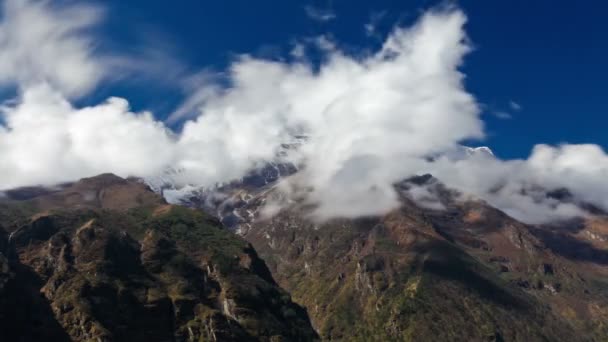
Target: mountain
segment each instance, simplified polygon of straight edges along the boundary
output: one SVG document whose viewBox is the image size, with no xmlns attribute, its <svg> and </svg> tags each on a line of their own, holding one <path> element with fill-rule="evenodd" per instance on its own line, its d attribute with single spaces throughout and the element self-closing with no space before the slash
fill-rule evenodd
<svg viewBox="0 0 608 342">
<path fill-rule="evenodd" d="M 271 217 L 260 215 L 265 204 L 281 194 L 276 183 L 297 170 L 270 165 L 269 169 L 212 190 L 195 190 L 179 200 L 190 207 L 169 204 L 140 180 L 103 175 L 48 189 L 32 187 L 7 191 L 0 203 L 0 339 L 19 341 L 43 340 L 158 341 L 337 341 L 606 341 L 608 330 L 608 215 L 594 207 L 590 217 L 543 225 L 527 225 L 479 200 L 466 200 L 430 175 L 413 177 L 395 185 L 401 197 L 401 207 L 381 216 L 316 222 L 310 215 L 311 208 L 294 202 Z M 411 188 L 422 186 L 441 202 L 436 206 L 421 205 L 410 198 Z M 548 192 L 555 199 L 569 201 L 568 190 Z"/>
<path fill-rule="evenodd" d="M 0 204 L 0 340 L 13 341 L 278 341 L 309 341 L 318 339 L 305 309 L 291 301 L 290 295 L 276 284 L 266 265 L 250 244 L 223 228 L 218 220 L 200 210 L 171 205 L 139 181 L 106 174 L 50 189 L 28 188 L 8 191 Z"/>
<path fill-rule="evenodd" d="M 290 162 L 269 162 L 261 167 L 252 169 L 242 178 L 231 182 L 210 187 L 206 187 L 191 185 L 178 185 L 182 171 L 177 169 L 168 169 L 165 173 L 155 177 L 149 177 L 141 180 L 156 192 L 162 194 L 167 201 L 172 203 L 201 208 L 219 218 L 226 227 L 239 229 L 241 223 L 247 223 L 252 218 L 249 218 L 250 212 L 242 212 L 238 209 L 246 206 L 248 202 L 255 194 L 267 191 L 277 185 L 279 181 L 293 175 L 298 172 L 298 166 Z M 460 146 L 442 155 L 451 159 L 458 160 L 475 156 L 494 157 L 494 152 L 487 146 L 475 147 Z M 283 145 L 277 156 L 280 161 L 283 156 L 288 156 L 290 152 L 297 150 L 306 140 L 306 136 L 298 136 L 293 142 Z M 439 156 L 434 156 L 429 159 L 433 159 Z"/>
<path fill-rule="evenodd" d="M 224 190 L 221 203 L 212 210 L 255 247 L 280 285 L 292 293 L 294 300 L 307 308 L 315 327 L 323 340 L 368 341 L 605 341 L 608 336 L 608 216 L 601 212 L 592 217 L 542 226 L 525 225 L 480 200 L 458 200 L 459 196 L 430 175 L 407 179 L 395 186 L 401 195 L 401 207 L 383 216 L 354 219 L 337 219 L 321 223 L 310 219 L 308 208 L 293 204 L 269 219 L 260 214 L 263 205 L 280 194 L 272 183 L 259 187 L 233 185 Z M 412 186 L 424 186 L 440 199 L 442 209 L 418 205 L 406 195 Z M 186 197 L 185 202 L 195 206 L 202 201 Z"/>
<path fill-rule="evenodd" d="M 278 181 L 297 172 L 297 167 L 290 163 L 267 163 L 264 167 L 252 170 L 241 179 L 225 184 L 221 184 L 208 188 L 196 186 L 177 186 L 174 179 L 180 177 L 180 170 L 168 170 L 165 174 L 140 180 L 153 190 L 162 195 L 168 202 L 187 206 L 200 208 L 219 218 L 223 225 L 230 229 L 234 228 L 240 223 L 248 222 L 245 218 L 241 217 L 238 209 L 244 207 L 253 194 L 269 189 L 276 185 Z"/>
</svg>

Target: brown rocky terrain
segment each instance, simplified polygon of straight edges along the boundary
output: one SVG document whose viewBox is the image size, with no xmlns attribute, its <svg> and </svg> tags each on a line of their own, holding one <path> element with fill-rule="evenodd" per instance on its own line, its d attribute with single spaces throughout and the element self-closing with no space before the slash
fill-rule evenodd
<svg viewBox="0 0 608 342">
<path fill-rule="evenodd" d="M 277 194 L 271 181 L 257 186 L 232 184 L 228 195 L 212 213 L 249 242 L 223 228 L 217 219 L 198 210 L 168 204 L 137 180 L 126 180 L 107 174 L 50 189 L 30 188 L 11 191 L 0 202 L 0 326 L 4 340 L 199 341 L 305 341 L 317 339 L 347 341 L 606 341 L 608 330 L 608 217 L 601 210 L 586 218 L 540 226 L 526 225 L 481 201 L 462 200 L 431 177 L 415 178 L 397 185 L 400 190 L 427 183 L 438 196 L 444 209 L 429 209 L 411 201 L 403 191 L 402 206 L 383 216 L 315 222 L 308 213 L 309 208 L 295 202 L 272 217 L 262 217 L 260 209 Z M 204 198 L 194 198 L 191 207 L 206 202 Z"/>
<path fill-rule="evenodd" d="M 338 219 L 320 223 L 310 219 L 305 206 L 291 205 L 272 218 L 264 218 L 259 209 L 276 194 L 271 186 L 253 190 L 246 187 L 233 192 L 228 206 L 221 208 L 227 216 L 240 219 L 234 228 L 254 246 L 265 260 L 278 283 L 292 293 L 295 301 L 307 307 L 315 327 L 324 340 L 369 341 L 464 341 L 604 341 L 608 339 L 608 270 L 607 217 L 599 212 L 593 217 L 553 225 L 539 226 L 526 225 L 481 201 L 459 201 L 455 195 L 431 177 L 421 177 L 413 182 L 431 182 L 445 208 L 441 210 L 423 208 L 403 196 L 402 207 L 384 216 L 350 220 Z M 406 181 L 397 188 L 411 186 Z"/>
<path fill-rule="evenodd" d="M 33 188 L 10 191 L 0 205 L 0 340 L 13 341 L 309 341 L 317 338 L 304 309 L 291 301 L 290 295 L 276 284 L 265 264 L 248 243 L 222 228 L 216 219 L 198 210 L 168 205 L 163 199 L 135 180 L 125 180 L 112 175 L 103 175 L 48 190 Z"/>
</svg>

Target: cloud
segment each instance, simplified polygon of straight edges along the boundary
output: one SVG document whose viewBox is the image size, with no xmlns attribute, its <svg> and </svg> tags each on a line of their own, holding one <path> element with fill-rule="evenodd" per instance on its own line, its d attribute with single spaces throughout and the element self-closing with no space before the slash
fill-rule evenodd
<svg viewBox="0 0 608 342">
<path fill-rule="evenodd" d="M 379 35 L 377 30 L 378 26 L 387 13 L 387 11 L 375 11 L 377 12 L 372 12 L 370 15 L 369 22 L 364 25 L 364 29 L 367 36 L 371 37 Z"/>
<path fill-rule="evenodd" d="M 57 6 L 48 1 L 30 1 L 6 0 L 1 3 L 2 19 L 0 26 L 0 85 L 30 85 L 41 82 L 47 82 L 68 95 L 79 95 L 92 89 L 104 76 L 104 59 L 96 57 L 94 41 L 81 33 L 99 22 L 104 12 L 100 8 L 89 5 L 75 5 L 68 7 Z"/>
<path fill-rule="evenodd" d="M 335 13 L 329 9 L 328 8 L 324 9 L 316 7 L 309 5 L 308 5 L 304 7 L 304 10 L 307 16 L 311 19 L 315 21 L 322 22 L 328 22 L 334 20 L 336 17 Z"/>
<path fill-rule="evenodd" d="M 269 161 L 276 158 L 278 148 L 297 134 L 307 136 L 306 143 L 288 155 L 298 164 L 305 166 L 293 181 L 300 183 L 294 188 L 309 188 L 308 200 L 318 205 L 315 215 L 321 217 L 370 215 L 380 213 L 399 204 L 392 184 L 408 173 L 408 162 L 453 147 L 462 139 L 482 137 L 482 124 L 475 100 L 462 86 L 462 74 L 456 69 L 469 49 L 462 26 L 466 19 L 460 11 L 427 13 L 413 28 L 395 30 L 378 52 L 363 59 L 348 56 L 335 49 L 328 51 L 327 61 L 316 71 L 307 63 L 297 62 L 292 64 L 244 57 L 232 66 L 230 76 L 233 85 L 216 97 L 210 98 L 201 109 L 201 117 L 185 124 L 181 139 L 183 151 L 195 151 L 180 161 L 179 167 L 185 170 L 181 176 L 189 183 L 205 183 L 221 175 L 240 175 L 261 161 Z M 201 153 L 216 161 L 212 163 L 198 158 Z"/>
<path fill-rule="evenodd" d="M 522 108 L 520 104 L 516 102 L 511 100 L 509 103 L 509 107 L 514 111 L 518 112 L 522 110 Z"/>
<path fill-rule="evenodd" d="M 511 100 L 508 104 L 509 108 L 509 111 L 503 110 L 494 110 L 490 111 L 491 114 L 497 118 L 505 120 L 512 119 L 513 115 L 509 112 L 520 112 L 522 109 L 521 105 L 516 102 Z"/>
<path fill-rule="evenodd" d="M 27 185 L 50 185 L 94 175 L 110 171 L 123 176 L 134 175 L 150 175 L 162 172 L 167 164 L 171 163 L 174 153 L 171 134 L 166 130 L 162 123 L 156 122 L 150 113 L 130 113 L 125 99 L 112 98 L 100 105 L 78 109 L 72 107 L 64 97 L 47 85 L 43 84 L 26 89 L 20 101 L 16 106 L 4 109 L 6 125 L 0 128 L 0 176 L 2 180 L 0 188 L 5 189 Z"/>
<path fill-rule="evenodd" d="M 41 84 L 47 84 L 68 98 L 75 99 L 91 93 L 98 86 L 104 82 L 132 81 L 139 82 L 153 80 L 167 88 L 181 88 L 190 93 L 191 69 L 168 51 L 178 50 L 166 39 L 159 38 L 159 34 L 155 33 L 153 40 L 140 33 L 143 41 L 133 43 L 129 46 L 116 46 L 96 34 L 106 15 L 106 9 L 90 3 L 56 2 L 45 0 L 6 0 L 0 2 L 0 88 L 18 88 L 22 90 Z"/>
<path fill-rule="evenodd" d="M 512 117 L 513 116 L 509 113 L 504 111 L 493 111 L 492 114 L 496 117 L 500 119 L 506 120 L 507 119 L 511 119 Z"/>
<path fill-rule="evenodd" d="M 148 114 L 130 114 L 125 100 L 111 99 L 107 104 L 76 110 L 50 85 L 28 87 L 16 105 L 5 108 L 6 124 L 0 137 L 0 153 L 3 157 L 2 188 L 35 183 L 47 184 L 100 172 L 141 175 L 156 172 L 164 165 L 182 170 L 176 178 L 179 183 L 207 186 L 241 177 L 250 169 L 276 159 L 283 144 L 292 141 L 296 135 L 307 135 L 307 143 L 287 155 L 295 163 L 306 166 L 301 176 L 306 186 L 314 188 L 309 199 L 320 203 L 319 215 L 352 215 L 377 213 L 397 204 L 391 184 L 403 177 L 405 161 L 449 148 L 462 139 L 482 136 L 482 125 L 474 98 L 462 87 L 462 75 L 457 69 L 463 55 L 469 51 L 462 28 L 466 17 L 459 11 L 427 13 L 414 27 L 393 32 L 379 51 L 363 59 L 349 56 L 334 48 L 325 50 L 326 60 L 317 71 L 306 60 L 291 63 L 258 59 L 245 56 L 234 62 L 228 73 L 231 84 L 228 88 L 212 85 L 194 94 L 201 116 L 185 123 L 181 135 L 173 137 Z M 351 199 L 374 196 L 373 206 L 363 199 L 358 207 Z M 47 165 L 55 165 L 50 172 Z"/>
<path fill-rule="evenodd" d="M 430 172 L 448 186 L 487 201 L 492 205 L 525 222 L 538 223 L 586 215 L 581 208 L 580 203 L 590 203 L 608 211 L 608 188 L 603 180 L 608 174 L 608 156 L 598 145 L 570 145 L 552 146 L 539 144 L 535 146 L 529 158 L 524 160 L 501 160 L 490 154 L 477 154 L 462 155 L 458 158 L 445 155 L 421 167 L 420 172 Z M 566 188 L 573 197 L 573 201 L 565 201 L 548 195 L 553 191 Z"/>
<path fill-rule="evenodd" d="M 298 166 L 299 172 L 283 181 L 279 186 L 284 198 L 303 202 L 314 209 L 314 218 L 351 217 L 381 214 L 399 205 L 394 184 L 413 175 L 431 173 L 447 186 L 481 199 L 527 222 L 538 222 L 584 214 L 574 202 L 565 202 L 547 195 L 550 191 L 566 186 L 576 201 L 587 202 L 608 210 L 608 187 L 603 185 L 608 174 L 608 155 L 596 145 L 536 146 L 527 160 L 501 160 L 490 153 L 462 153 L 462 141 L 483 138 L 484 134 L 479 105 L 463 86 L 464 75 L 458 70 L 470 48 L 463 26 L 467 19 L 461 11 L 454 9 L 428 11 L 411 27 L 394 29 L 379 50 L 361 57 L 348 55 L 332 44 L 320 52 L 324 54 L 320 65 L 314 65 L 302 55 L 293 61 L 270 60 L 244 55 L 233 62 L 221 82 L 204 73 L 183 78 L 179 67 L 174 70 L 191 96 L 174 114 L 170 120 L 186 120 L 180 133 L 172 132 L 149 112 L 132 113 L 126 99 L 112 98 L 95 106 L 76 108 L 68 99 L 90 90 L 105 78 L 108 71 L 100 61 L 82 29 L 96 22 L 97 14 L 70 24 L 55 21 L 56 10 L 47 3 L 29 3 L 35 9 L 19 7 L 21 2 L 9 2 L 4 6 L 16 16 L 1 21 L 1 45 L 15 51 L 1 51 L 0 81 L 17 84 L 20 90 L 18 98 L 4 104 L 0 129 L 0 190 L 27 185 L 49 185 L 107 172 L 125 176 L 152 177 L 163 173 L 178 188 L 207 187 L 241 178 L 251 170 L 268 162 L 289 162 Z M 54 59 L 38 61 L 36 45 L 19 41 L 21 34 L 64 44 L 66 50 L 49 48 Z M 32 11 L 48 22 L 31 33 L 14 30 L 23 26 L 10 21 L 25 15 L 19 11 Z M 408 189 L 409 196 L 425 207 L 442 208 L 431 190 L 419 186 Z M 102 67 L 85 79 L 61 68 L 64 52 L 77 70 L 87 71 L 91 65 Z M 25 56 L 22 63 L 14 56 Z"/>
</svg>

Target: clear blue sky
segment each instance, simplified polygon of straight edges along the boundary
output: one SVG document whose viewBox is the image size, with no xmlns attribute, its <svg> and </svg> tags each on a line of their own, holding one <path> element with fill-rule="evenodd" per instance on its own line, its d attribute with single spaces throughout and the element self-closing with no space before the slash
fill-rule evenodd
<svg viewBox="0 0 608 342">
<path fill-rule="evenodd" d="M 465 60 L 466 87 L 483 104 L 488 136 L 485 142 L 474 142 L 475 145 L 488 145 L 502 158 L 526 157 L 535 143 L 596 143 L 608 150 L 608 22 L 608 1 L 497 0 L 493 1 L 463 0 L 456 4 L 465 11 L 469 19 L 466 29 L 475 49 Z M 171 42 L 171 51 L 194 69 L 206 68 L 217 71 L 223 70 L 237 54 L 244 53 L 275 58 L 287 55 L 294 40 L 325 34 L 331 35 L 345 49 L 354 51 L 375 48 L 395 25 L 407 25 L 414 21 L 423 10 L 446 2 L 431 1 L 377 0 L 373 1 L 351 0 L 318 1 L 236 0 L 182 0 L 175 2 L 139 0 L 101 2 L 110 9 L 102 33 L 116 44 L 125 46 L 137 39 L 161 39 Z M 160 115 L 167 115 L 180 100 L 180 95 L 158 84 L 112 85 L 94 96 L 114 95 L 128 98 L 136 109 L 152 109 Z M 327 22 L 313 20 L 305 13 L 308 6 L 336 16 Z M 367 36 L 364 27 L 373 17 L 377 21 L 378 36 Z M 512 118 L 504 119 L 506 112 Z"/>
</svg>

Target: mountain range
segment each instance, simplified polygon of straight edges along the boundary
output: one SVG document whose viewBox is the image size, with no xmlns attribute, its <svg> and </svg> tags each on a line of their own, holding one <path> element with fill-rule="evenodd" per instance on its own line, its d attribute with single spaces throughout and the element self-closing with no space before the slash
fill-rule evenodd
<svg viewBox="0 0 608 342">
<path fill-rule="evenodd" d="M 577 203 L 589 216 L 549 224 L 533 225 L 520 222 L 479 199 L 468 199 L 430 175 L 409 178 L 396 185 L 402 206 L 381 217 L 364 217 L 356 219 L 338 219 L 322 222 L 315 220 L 306 204 L 292 202 L 274 216 L 264 215 L 264 207 L 283 196 L 278 186 L 281 180 L 293 174 L 296 170 L 269 165 L 236 182 L 211 190 L 198 189 L 183 193 L 177 200 L 183 205 L 202 208 L 220 218 L 225 226 L 251 243 L 266 262 L 277 282 L 294 296 L 294 300 L 308 308 L 313 324 L 324 340 L 384 341 L 389 340 L 456 340 L 537 341 L 605 340 L 608 332 L 608 215 L 599 209 L 584 203 Z M 424 201 L 411 199 L 410 190 L 422 186 L 439 201 L 438 205 L 424 205 Z M 456 150 L 449 158 L 460 158 L 480 154 L 492 156 L 492 151 L 486 147 Z M 567 189 L 541 190 L 543 195 L 562 202 L 573 201 Z"/>
<path fill-rule="evenodd" d="M 0 264 L 0 335 L 4 341 L 232 341 L 313 341 L 318 337 L 310 323 L 306 310 L 292 301 L 289 294 L 277 285 L 267 267 L 250 244 L 224 229 L 217 219 L 199 210 L 167 204 L 163 198 L 138 181 L 107 174 L 50 189 L 29 188 L 10 191 L 0 205 L 0 221 L 2 225 Z"/>
<path fill-rule="evenodd" d="M 240 180 L 214 189 L 178 189 L 166 183 L 121 178 L 106 174 L 51 188 L 30 187 L 7 191 L 0 201 L 0 329 L 5 340 L 25 341 L 45 339 L 85 341 L 316 341 L 605 341 L 608 335 L 608 215 L 597 208 L 591 216 L 553 224 L 533 225 L 522 223 L 479 199 L 464 199 L 431 175 L 414 176 L 396 184 L 401 206 L 382 216 L 319 221 L 310 215 L 311 207 L 294 201 L 273 215 L 264 214 L 264 206 L 282 195 L 277 184 L 298 171 L 295 167 L 271 164 Z M 424 206 L 407 195 L 410 188 L 423 186 L 440 201 L 441 207 Z M 175 192 L 169 204 L 160 194 L 168 190 Z M 554 197 L 569 200 L 565 189 Z"/>
</svg>

